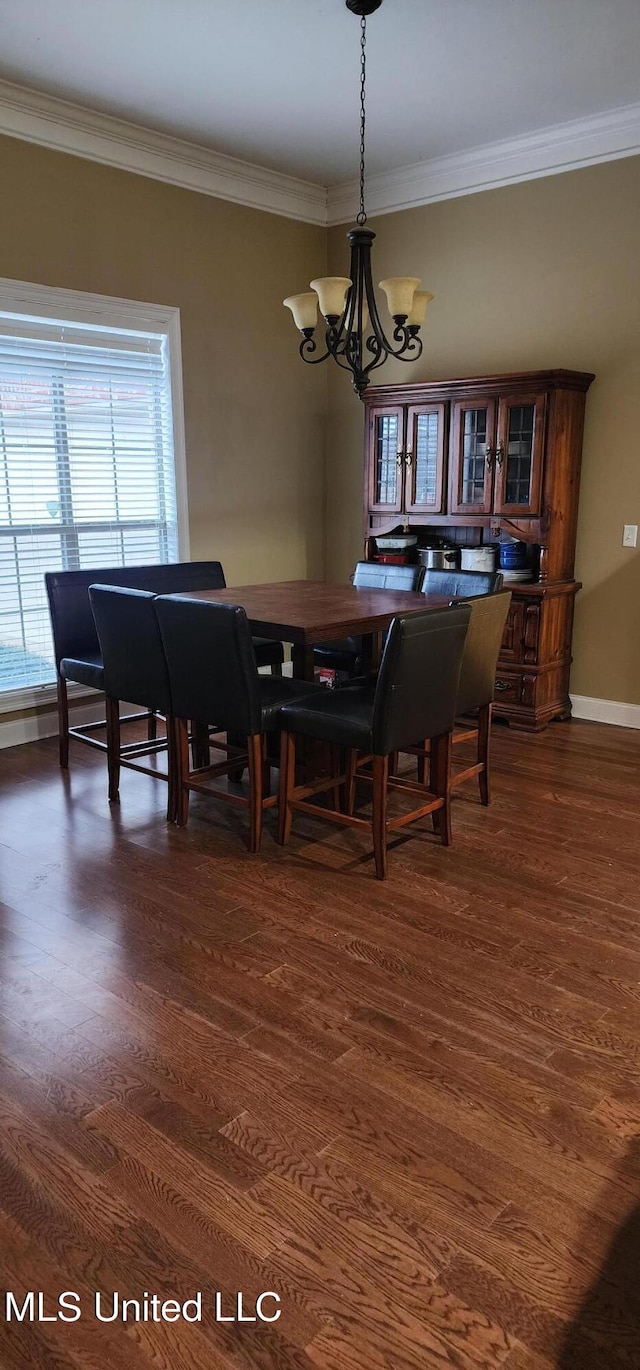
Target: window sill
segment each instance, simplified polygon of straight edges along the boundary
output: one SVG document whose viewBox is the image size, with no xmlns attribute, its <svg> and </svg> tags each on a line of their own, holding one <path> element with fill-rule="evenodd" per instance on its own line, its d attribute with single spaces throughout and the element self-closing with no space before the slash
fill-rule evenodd
<svg viewBox="0 0 640 1370">
<path fill-rule="evenodd" d="M 38 710 L 48 708 L 57 704 L 57 692 L 56 687 L 54 683 L 40 686 L 29 686 L 13 690 L 9 690 L 0 692 L 0 716 L 33 709 Z M 77 703 L 84 699 L 95 697 L 98 692 L 89 690 L 86 686 L 68 683 L 68 698 L 71 703 Z"/>
</svg>

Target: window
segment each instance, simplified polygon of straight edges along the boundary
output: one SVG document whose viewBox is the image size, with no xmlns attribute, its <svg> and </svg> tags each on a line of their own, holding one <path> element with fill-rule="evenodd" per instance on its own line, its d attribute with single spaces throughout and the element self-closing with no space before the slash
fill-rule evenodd
<svg viewBox="0 0 640 1370">
<path fill-rule="evenodd" d="M 117 566 L 176 561 L 179 557 L 179 505 L 181 462 L 176 463 L 175 379 L 177 311 L 157 310 L 157 318 L 144 317 L 152 307 L 27 287 L 47 303 L 47 315 L 4 309 L 6 294 L 0 286 L 0 702 L 7 692 L 49 684 L 56 678 L 43 573 L 47 570 Z"/>
</svg>

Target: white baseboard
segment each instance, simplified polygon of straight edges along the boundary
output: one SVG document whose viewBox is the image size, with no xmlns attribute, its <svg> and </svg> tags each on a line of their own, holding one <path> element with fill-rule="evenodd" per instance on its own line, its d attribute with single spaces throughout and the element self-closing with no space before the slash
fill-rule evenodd
<svg viewBox="0 0 640 1370">
<path fill-rule="evenodd" d="M 640 730 L 640 705 L 579 695 L 571 695 L 573 715 L 576 719 L 582 719 Z M 58 729 L 57 713 L 52 710 L 30 717 L 0 722 L 0 750 L 6 748 L 57 735 Z M 69 710 L 71 726 L 80 726 L 104 718 L 104 704 L 99 701 Z M 291 672 L 291 663 L 284 664 L 284 674 L 288 676 Z M 136 706 L 125 706 L 126 711 L 135 711 Z"/>
<path fill-rule="evenodd" d="M 11 747 L 58 735 L 58 724 L 57 711 L 49 710 L 29 717 L 0 721 L 0 749 Z M 96 702 L 70 709 L 70 725 L 76 727 L 104 719 L 104 701 Z"/>
<path fill-rule="evenodd" d="M 575 718 L 600 722 L 617 726 L 640 729 L 640 705 L 617 701 L 572 694 L 571 698 L 573 714 Z"/>
<path fill-rule="evenodd" d="M 0 713 L 0 750 L 58 735 L 57 709 L 45 709 L 30 717 L 3 720 Z M 71 690 L 80 688 L 71 685 L 69 689 L 70 699 L 70 723 L 72 727 L 82 726 L 88 723 L 104 720 L 105 714 L 104 700 L 100 699 L 73 707 L 71 703 Z M 141 709 L 140 705 L 122 703 L 121 713 L 136 713 Z M 292 676 L 292 661 L 284 661 L 283 675 Z M 270 667 L 262 667 L 261 674 L 270 674 Z"/>
</svg>

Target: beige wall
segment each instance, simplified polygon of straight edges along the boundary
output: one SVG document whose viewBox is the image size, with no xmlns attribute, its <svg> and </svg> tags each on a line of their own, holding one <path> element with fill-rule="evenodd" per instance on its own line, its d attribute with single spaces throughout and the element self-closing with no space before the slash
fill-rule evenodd
<svg viewBox="0 0 640 1370">
<path fill-rule="evenodd" d="M 295 331 L 281 300 L 325 268 L 326 231 L 10 139 L 0 137 L 0 183 L 3 189 L 0 222 L 0 276 L 180 307 L 181 316 L 188 485 L 192 558 L 221 558 L 229 583 L 323 575 L 325 374 L 303 367 L 297 356 Z"/>
<path fill-rule="evenodd" d="M 0 220 L 0 276 L 174 305 L 181 309 L 187 455 L 192 557 L 221 557 L 230 582 L 322 575 L 324 562 L 330 578 L 347 576 L 361 549 L 362 409 L 345 376 L 323 367 L 307 368 L 298 359 L 294 327 L 280 300 L 325 269 L 326 232 L 10 139 L 0 139 L 3 210 Z M 412 368 L 392 362 L 383 371 L 384 380 L 405 380 L 555 366 L 594 370 L 598 375 L 588 399 L 577 568 L 584 585 L 578 601 L 572 688 L 577 693 L 640 703 L 640 554 L 621 549 L 622 523 L 640 521 L 640 443 L 636 413 L 640 388 L 640 159 L 634 158 L 381 218 L 376 222 L 375 277 L 414 270 L 438 296 L 430 308 L 424 358 Z M 329 233 L 330 270 L 345 271 L 347 247 L 342 227 Z"/>
<path fill-rule="evenodd" d="M 417 364 L 388 363 L 378 375 L 390 382 L 563 366 L 595 372 L 597 378 L 588 394 L 576 571 L 584 586 L 577 601 L 572 692 L 640 704 L 640 554 L 621 547 L 623 522 L 640 524 L 640 157 L 599 166 L 375 219 L 375 280 L 403 272 L 420 276 L 436 296 L 428 315 L 423 359 Z M 345 577 L 362 547 L 362 410 L 345 376 L 331 375 L 327 453 L 327 577 Z M 329 270 L 341 275 L 348 260 L 343 228 L 330 231 Z"/>
</svg>

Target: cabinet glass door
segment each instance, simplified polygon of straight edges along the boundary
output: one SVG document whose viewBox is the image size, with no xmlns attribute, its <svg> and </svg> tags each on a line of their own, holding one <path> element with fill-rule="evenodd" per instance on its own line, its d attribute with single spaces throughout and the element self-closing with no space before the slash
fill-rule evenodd
<svg viewBox="0 0 640 1370">
<path fill-rule="evenodd" d="M 418 512 L 425 511 L 439 513 L 443 510 L 445 407 L 442 403 L 429 406 L 411 406 L 407 415 L 407 434 L 405 456 L 405 507 L 408 512 Z"/>
<path fill-rule="evenodd" d="M 498 403 L 498 440 L 496 450 L 495 513 L 539 515 L 541 497 L 545 395 L 523 394 L 502 397 Z"/>
<path fill-rule="evenodd" d="M 482 514 L 492 512 L 493 472 L 495 452 L 495 402 L 491 400 L 483 403 L 471 404 L 462 401 L 454 404 L 452 417 L 451 512 L 457 513 Z"/>
<path fill-rule="evenodd" d="M 369 489 L 369 508 L 376 510 L 400 511 L 402 507 L 404 456 L 404 415 L 402 407 L 383 407 L 370 410 L 368 440 Z"/>
</svg>

